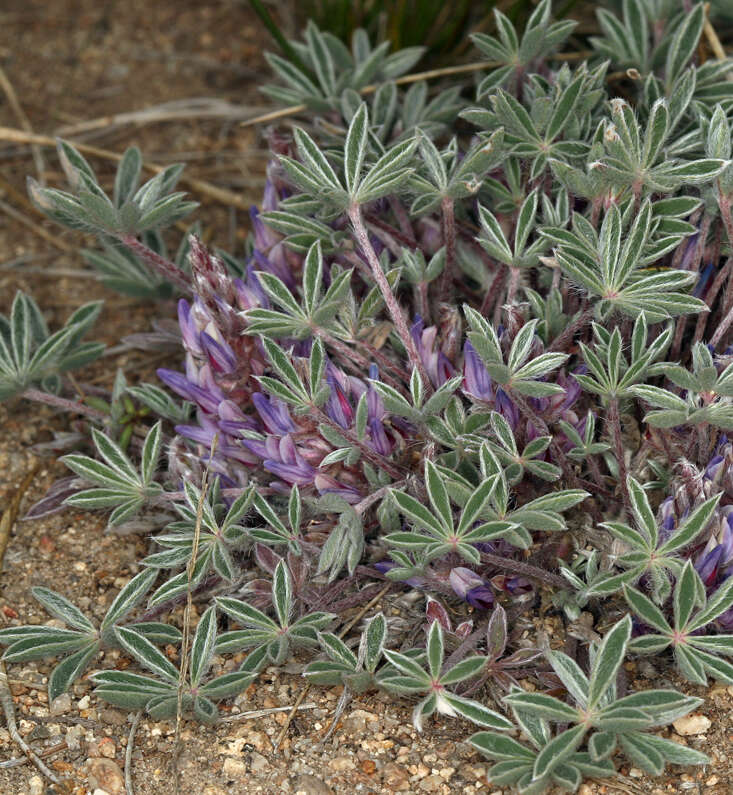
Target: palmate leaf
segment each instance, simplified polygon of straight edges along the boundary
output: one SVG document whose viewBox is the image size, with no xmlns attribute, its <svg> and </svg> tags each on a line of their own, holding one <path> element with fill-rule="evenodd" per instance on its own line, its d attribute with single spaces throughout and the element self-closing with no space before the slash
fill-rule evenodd
<svg viewBox="0 0 733 795">
<path fill-rule="evenodd" d="M 477 676 L 485 666 L 486 658 L 479 656 L 466 658 L 447 670 L 443 671 L 444 644 L 442 627 L 439 621 L 433 621 L 428 631 L 426 656 L 427 670 L 425 670 L 423 661 L 415 655 L 416 649 L 411 655 L 385 650 L 384 655 L 390 665 L 381 669 L 377 676 L 377 684 L 386 690 L 400 694 L 426 694 L 413 710 L 413 724 L 418 731 L 422 731 L 423 719 L 436 711 L 451 716 L 459 715 L 480 725 L 499 730 L 511 730 L 514 724 L 503 716 L 476 701 L 459 696 L 451 692 L 448 687 Z"/>
<path fill-rule="evenodd" d="M 54 669 L 49 679 L 49 701 L 54 699 L 68 690 L 72 683 L 79 678 L 102 648 L 118 645 L 114 631 L 116 623 L 122 620 L 144 597 L 155 578 L 155 572 L 144 571 L 137 575 L 121 590 L 108 609 L 99 630 L 94 625 L 78 608 L 58 593 L 42 587 L 32 588 L 33 595 L 49 613 L 73 629 L 63 629 L 41 625 L 8 628 L 0 631 L 0 644 L 8 646 L 2 659 L 13 662 L 67 655 Z M 165 643 L 178 641 L 180 634 L 176 628 L 152 622 L 138 625 L 149 640 Z"/>
<path fill-rule="evenodd" d="M 70 469 L 86 481 L 94 484 L 100 488 L 83 490 L 66 498 L 65 504 L 90 508 L 115 507 L 109 519 L 110 526 L 118 525 L 138 511 L 148 499 L 160 493 L 163 489 L 154 479 L 162 444 L 161 420 L 149 430 L 143 445 L 140 473 L 119 445 L 100 431 L 93 429 L 92 433 L 97 450 L 104 462 L 82 455 L 67 455 L 61 459 Z"/>
<path fill-rule="evenodd" d="M 91 302 L 81 307 L 69 317 L 65 326 L 51 335 L 39 308 L 32 298 L 19 290 L 14 297 L 9 319 L 0 314 L 0 328 L 6 333 L 0 333 L 0 400 L 5 400 L 31 387 L 42 387 L 63 372 L 83 366 L 102 355 L 105 346 L 97 343 L 81 343 L 82 339 L 88 332 L 101 311 L 102 302 Z"/>
</svg>

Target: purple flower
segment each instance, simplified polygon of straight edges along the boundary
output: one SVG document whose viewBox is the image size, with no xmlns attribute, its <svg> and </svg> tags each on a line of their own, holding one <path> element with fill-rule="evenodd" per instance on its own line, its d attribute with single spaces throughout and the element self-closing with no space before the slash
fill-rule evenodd
<svg viewBox="0 0 733 795">
<path fill-rule="evenodd" d="M 494 392 L 491 378 L 483 362 L 470 341 L 467 340 L 464 345 L 463 388 L 464 392 L 474 398 L 486 401 L 494 401 Z"/>
<path fill-rule="evenodd" d="M 449 574 L 449 582 L 455 593 L 462 599 L 477 609 L 486 609 L 494 603 L 494 593 L 484 580 L 470 569 L 463 567 L 454 567 Z"/>
</svg>

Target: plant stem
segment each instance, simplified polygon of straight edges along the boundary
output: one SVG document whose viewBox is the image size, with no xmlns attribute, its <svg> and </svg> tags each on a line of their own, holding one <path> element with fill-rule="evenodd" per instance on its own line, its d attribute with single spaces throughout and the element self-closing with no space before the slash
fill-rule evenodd
<svg viewBox="0 0 733 795">
<path fill-rule="evenodd" d="M 733 308 L 732 306 L 718 325 L 714 334 L 710 341 L 711 345 L 714 349 L 733 322 Z"/>
<path fill-rule="evenodd" d="M 81 414 L 92 419 L 107 419 L 109 415 L 99 410 L 78 402 L 74 401 L 51 394 L 35 388 L 29 388 L 20 394 L 24 398 L 62 409 L 68 412 Z"/>
<path fill-rule="evenodd" d="M 571 588 L 570 584 L 561 576 L 527 563 L 489 553 L 481 552 L 481 561 L 496 567 L 503 571 L 509 571 L 541 582 L 548 585 L 566 590 Z"/>
<path fill-rule="evenodd" d="M 613 443 L 619 469 L 619 477 L 621 484 L 622 497 L 626 508 L 629 513 L 631 504 L 627 484 L 627 470 L 622 435 L 618 402 L 618 398 L 614 395 L 609 398 L 608 417 L 608 421 L 610 433 Z"/>
<path fill-rule="evenodd" d="M 733 268 L 733 257 L 730 257 L 722 268 L 718 272 L 704 300 L 711 310 L 723 284 Z M 697 342 L 701 341 L 707 324 L 710 318 L 710 311 L 700 312 L 697 320 L 693 342 Z"/>
<path fill-rule="evenodd" d="M 515 297 L 519 286 L 520 278 L 520 269 L 518 268 L 512 267 L 509 269 L 510 275 L 506 293 L 506 304 L 511 304 Z"/>
<path fill-rule="evenodd" d="M 553 341 L 547 350 L 549 352 L 564 351 L 569 342 L 571 342 L 574 336 L 585 328 L 592 318 L 594 313 L 594 306 L 590 305 L 581 310 L 573 322 L 566 327 Z"/>
<path fill-rule="evenodd" d="M 445 248 L 445 264 L 439 285 L 438 296 L 438 301 L 445 301 L 450 293 L 455 275 L 456 243 L 456 231 L 454 205 L 453 199 L 449 197 L 443 197 L 441 204 L 443 241 Z"/>
<path fill-rule="evenodd" d="M 413 227 L 408 213 L 399 198 L 393 195 L 389 200 L 390 205 L 402 233 L 412 246 L 416 245 L 416 240 Z"/>
<path fill-rule="evenodd" d="M 197 509 L 191 555 L 186 568 L 186 573 L 188 585 L 186 593 L 186 603 L 183 619 L 183 631 L 181 643 L 181 658 L 177 697 L 174 746 L 172 761 L 173 766 L 175 791 L 179 792 L 179 774 L 177 762 L 180 751 L 180 738 L 182 715 L 183 697 L 189 672 L 191 616 L 193 607 L 192 581 L 197 561 L 204 507 L 209 485 L 210 468 L 218 442 L 218 433 L 213 437 L 208 464 L 203 475 Z"/>
<path fill-rule="evenodd" d="M 487 317 L 491 310 L 499 295 L 504 283 L 507 271 L 507 266 L 502 263 L 495 272 L 495 275 L 484 297 L 479 311 L 482 316 Z"/>
<path fill-rule="evenodd" d="M 356 239 L 368 261 L 374 278 L 380 290 L 396 329 L 413 367 L 417 368 L 428 396 L 433 391 L 432 386 L 414 341 L 409 331 L 405 317 L 395 297 L 387 280 L 375 251 L 371 243 L 363 221 L 360 206 L 354 203 L 349 209 L 348 214 L 354 228 Z"/>
<path fill-rule="evenodd" d="M 191 293 L 192 289 L 190 277 L 174 263 L 151 249 L 132 235 L 120 235 L 118 239 L 133 253 L 143 260 L 164 279 L 173 284 L 186 293 Z"/>
<path fill-rule="evenodd" d="M 400 489 L 406 484 L 406 480 L 402 480 L 383 487 L 364 498 L 358 503 L 354 507 L 355 512 L 360 515 L 364 514 L 370 507 L 384 497 L 390 489 Z"/>
</svg>

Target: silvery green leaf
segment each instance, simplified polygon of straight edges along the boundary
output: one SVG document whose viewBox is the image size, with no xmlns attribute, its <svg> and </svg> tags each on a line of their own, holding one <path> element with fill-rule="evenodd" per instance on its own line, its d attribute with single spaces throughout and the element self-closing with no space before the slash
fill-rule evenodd
<svg viewBox="0 0 733 795">
<path fill-rule="evenodd" d="M 162 679 L 174 684 L 178 683 L 179 672 L 166 656 L 141 634 L 129 627 L 115 627 L 115 632 L 118 642 L 122 648 L 130 654 L 142 665 L 147 668 Z"/>
<path fill-rule="evenodd" d="M 644 623 L 663 634 L 672 633 L 672 629 L 661 610 L 649 599 L 641 592 L 629 586 L 624 586 L 624 594 L 628 603 L 635 613 Z"/>
<path fill-rule="evenodd" d="M 433 462 L 429 460 L 425 462 L 425 483 L 431 505 L 436 512 L 440 523 L 443 529 L 443 534 L 452 532 L 453 528 L 453 516 L 449 498 L 445 485 L 441 476 Z"/>
<path fill-rule="evenodd" d="M 690 622 L 688 626 L 688 631 L 693 632 L 702 628 L 713 621 L 719 616 L 733 606 L 733 577 L 728 577 L 716 590 L 708 599 L 706 605 L 695 616 Z"/>
<path fill-rule="evenodd" d="M 551 720 L 562 722 L 575 722 L 578 718 L 578 712 L 567 704 L 552 696 L 542 693 L 528 693 L 521 691 L 513 691 L 503 699 L 514 709 Z"/>
<path fill-rule="evenodd" d="M 576 702 L 582 709 L 587 706 L 589 694 L 589 682 L 587 677 L 574 660 L 562 652 L 555 651 L 547 654 L 548 659 L 553 669 L 562 682 L 565 687 Z"/>
<path fill-rule="evenodd" d="M 614 752 L 617 746 L 617 736 L 614 732 L 605 731 L 601 732 L 595 732 L 590 738 L 588 742 L 588 747 L 591 759 L 596 762 L 609 758 Z"/>
<path fill-rule="evenodd" d="M 83 632 L 96 633 L 96 629 L 86 616 L 79 609 L 63 596 L 45 587 L 37 586 L 30 589 L 33 596 L 44 608 L 48 613 L 72 627 Z"/>
<path fill-rule="evenodd" d="M 48 697 L 50 702 L 68 690 L 74 681 L 80 677 L 92 659 L 99 651 L 99 643 L 93 642 L 75 653 L 69 656 L 56 666 L 49 677 L 48 686 Z"/>
<path fill-rule="evenodd" d="M 20 662 L 58 656 L 68 652 L 75 652 L 79 649 L 87 646 L 90 641 L 90 635 L 68 630 L 57 629 L 53 632 L 35 635 L 28 635 L 12 642 L 2 657 L 7 662 Z"/>
<path fill-rule="evenodd" d="M 198 623 L 191 648 L 190 667 L 190 679 L 192 687 L 198 687 L 209 666 L 214 651 L 217 631 L 215 606 L 211 605 L 203 614 Z"/>
<path fill-rule="evenodd" d="M 388 632 L 386 619 L 381 611 L 371 619 L 363 633 L 359 651 L 359 659 L 363 661 L 364 668 L 373 674 L 382 655 Z"/>
<path fill-rule="evenodd" d="M 586 726 L 578 725 L 561 733 L 551 740 L 540 750 L 535 760 L 533 771 L 533 778 L 539 779 L 552 772 L 555 767 L 560 764 L 578 748 L 587 730 Z"/>
<path fill-rule="evenodd" d="M 718 494 L 706 501 L 692 512 L 679 529 L 659 548 L 659 555 L 666 555 L 684 547 L 695 539 L 703 531 L 710 521 L 716 509 L 722 495 Z"/>
<path fill-rule="evenodd" d="M 288 570 L 284 561 L 282 559 L 278 564 L 273 575 L 272 594 L 272 600 L 280 622 L 281 626 L 286 627 L 289 622 L 293 607 L 292 581 Z"/>
<path fill-rule="evenodd" d="M 125 617 L 136 605 L 140 603 L 156 579 L 158 572 L 154 569 L 143 569 L 122 588 L 109 607 L 101 624 L 101 631 L 103 632 Z"/>
<path fill-rule="evenodd" d="M 409 495 L 403 492 L 394 490 L 390 490 L 390 495 L 397 506 L 398 510 L 419 526 L 429 530 L 439 537 L 444 536 L 445 532 L 441 522 L 421 503 Z"/>
<path fill-rule="evenodd" d="M 469 699 L 448 692 L 443 694 L 443 698 L 457 714 L 478 725 L 497 730 L 503 730 L 510 731 L 515 728 L 513 723 L 500 714 L 488 708 L 476 701 Z"/>
<path fill-rule="evenodd" d="M 487 756 L 491 759 L 511 761 L 512 760 L 534 762 L 534 753 L 530 749 L 508 736 L 489 731 L 482 731 L 474 734 L 468 738 L 468 742 L 481 753 Z"/>
<path fill-rule="evenodd" d="M 216 597 L 216 605 L 224 612 L 240 624 L 272 632 L 278 632 L 278 625 L 261 611 L 246 603 L 239 600 L 228 597 Z"/>
<path fill-rule="evenodd" d="M 347 133 L 344 151 L 344 167 L 347 190 L 352 198 L 356 196 L 367 146 L 369 127 L 369 121 L 366 103 L 362 103 L 352 119 Z"/>
<path fill-rule="evenodd" d="M 628 614 L 615 625 L 604 637 L 595 659 L 590 678 L 590 684 L 588 702 L 590 708 L 597 706 L 608 689 L 614 683 L 618 669 L 623 661 L 627 645 L 630 638 L 632 623 Z"/>
</svg>

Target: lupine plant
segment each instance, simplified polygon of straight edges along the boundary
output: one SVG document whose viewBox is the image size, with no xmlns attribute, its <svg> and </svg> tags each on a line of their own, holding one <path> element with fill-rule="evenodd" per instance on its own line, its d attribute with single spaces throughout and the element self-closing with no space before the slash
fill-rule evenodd
<svg viewBox="0 0 733 795">
<path fill-rule="evenodd" d="M 346 693 L 378 688 L 416 702 L 413 721 L 419 730 L 434 713 L 488 727 L 470 742 L 491 760 L 490 781 L 535 794 L 557 785 L 573 792 L 586 777 L 610 777 L 621 757 L 657 776 L 667 763 L 704 764 L 708 757 L 654 733 L 702 703 L 675 690 L 629 690 L 620 672 L 627 657 L 645 653 L 693 682 L 732 681 L 733 571 L 733 319 L 733 60 L 708 57 L 703 5 L 626 0 L 619 15 L 602 8 L 584 62 L 558 51 L 576 29 L 541 0 L 522 29 L 496 10 L 492 30 L 472 37 L 486 63 L 454 73 L 442 88 L 414 71 L 421 48 L 393 52 L 357 30 L 349 48 L 311 22 L 289 58 L 269 57 L 280 82 L 267 92 L 300 116 L 267 131 L 272 152 L 261 207 L 250 212 L 251 234 L 243 251 L 208 250 L 193 230 L 182 240 L 173 227 L 196 208 L 175 186 L 181 167 L 172 166 L 140 185 L 141 156 L 133 147 L 121 159 L 111 195 L 72 144 L 58 143 L 67 190 L 29 183 L 30 198 L 55 222 L 98 236 L 102 250 L 86 256 L 110 287 L 151 300 L 162 316 L 177 297 L 178 339 L 160 323 L 134 340 L 142 348 L 181 345 L 158 372 L 161 384 L 136 384 L 134 373 L 119 374 L 108 396 L 64 375 L 100 356 L 101 346 L 83 342 L 100 305 L 82 307 L 53 335 L 33 299 L 19 293 L 0 329 L 0 397 L 41 401 L 79 416 L 74 433 L 53 441 L 74 476 L 55 485 L 30 516 L 72 507 L 109 512 L 106 531 L 147 533 L 155 544 L 98 628 L 64 597 L 37 587 L 38 602 L 69 627 L 11 626 L 0 631 L 7 662 L 61 656 L 48 684 L 51 698 L 61 694 L 107 646 L 116 646 L 149 673 L 103 668 L 91 674 L 101 699 L 162 718 L 184 711 L 206 722 L 217 719 L 216 701 L 245 689 L 264 667 L 296 658 L 310 684 L 343 684 Z M 177 605 L 200 606 L 188 668 L 177 669 L 155 644 L 187 645 L 175 625 Z M 383 604 L 409 588 L 426 607 L 398 616 Z M 557 620 L 552 642 L 530 629 L 540 608 Z M 240 670 L 212 674 L 223 656 L 247 652 Z M 585 640 L 556 648 L 583 620 Z"/>
</svg>

